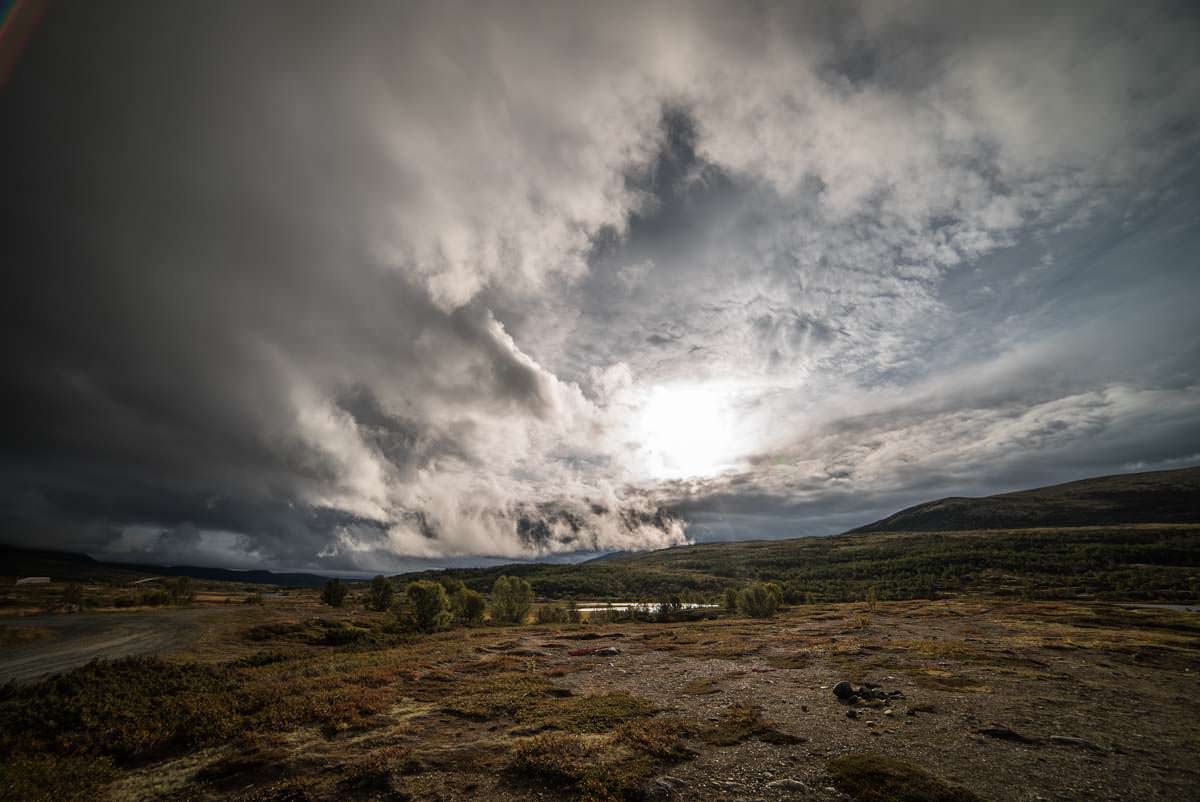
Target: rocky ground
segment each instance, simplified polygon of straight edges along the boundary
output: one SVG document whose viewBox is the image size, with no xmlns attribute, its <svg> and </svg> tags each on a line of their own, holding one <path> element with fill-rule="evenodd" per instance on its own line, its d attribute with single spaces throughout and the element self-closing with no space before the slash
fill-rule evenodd
<svg viewBox="0 0 1200 802">
<path fill-rule="evenodd" d="M 462 800 L 474 799 L 883 800 L 1190 800 L 1200 786 L 1200 730 L 1192 704 L 1200 695 L 1200 616 L 1184 611 L 1107 605 L 951 600 L 793 608 L 771 620 L 726 619 L 678 624 L 580 625 L 464 630 L 422 638 L 403 646 L 308 655 L 309 647 L 288 653 L 296 665 L 281 663 L 279 682 L 313 681 L 304 693 L 320 694 L 326 672 L 365 690 L 353 716 L 316 723 L 259 730 L 164 759 L 132 761 L 96 795 L 113 799 L 363 799 Z M 237 650 L 262 654 L 263 640 L 246 643 L 242 629 L 210 633 L 186 657 L 208 661 Z"/>
</svg>

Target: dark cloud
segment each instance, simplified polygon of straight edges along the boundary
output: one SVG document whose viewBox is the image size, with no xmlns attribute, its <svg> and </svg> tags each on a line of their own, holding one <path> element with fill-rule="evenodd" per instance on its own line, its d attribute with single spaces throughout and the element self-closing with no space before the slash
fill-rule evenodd
<svg viewBox="0 0 1200 802">
<path fill-rule="evenodd" d="M 935 494 L 1006 489 L 1097 472 L 1174 464 L 1200 454 L 1200 337 L 1191 300 L 1200 291 L 1196 15 L 1175 5 L 1020 5 L 978 12 L 936 2 L 734 7 L 724 4 L 429 4 L 130 4 L 53 4 L 0 97 L 2 375 L 0 537 L 157 559 L 340 570 L 433 560 L 527 557 L 668 545 L 692 538 L 835 532 Z"/>
</svg>

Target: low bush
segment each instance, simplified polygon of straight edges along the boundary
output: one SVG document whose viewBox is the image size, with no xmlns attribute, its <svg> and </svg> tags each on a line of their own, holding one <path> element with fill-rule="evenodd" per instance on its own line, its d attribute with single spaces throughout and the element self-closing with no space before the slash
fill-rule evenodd
<svg viewBox="0 0 1200 802">
<path fill-rule="evenodd" d="M 842 756 L 828 761 L 827 768 L 834 786 L 840 791 L 858 802 L 982 802 L 979 797 L 965 788 L 947 783 L 913 764 L 875 754 L 868 753 Z"/>
<path fill-rule="evenodd" d="M 557 624 L 566 623 L 570 620 L 568 612 L 565 606 L 557 604 L 539 606 L 535 612 L 535 621 L 539 624 Z"/>
<path fill-rule="evenodd" d="M 738 611 L 744 615 L 759 618 L 771 617 L 775 615 L 782 601 L 782 591 L 776 583 L 766 583 L 756 582 L 750 584 L 738 594 L 737 605 Z"/>
</svg>

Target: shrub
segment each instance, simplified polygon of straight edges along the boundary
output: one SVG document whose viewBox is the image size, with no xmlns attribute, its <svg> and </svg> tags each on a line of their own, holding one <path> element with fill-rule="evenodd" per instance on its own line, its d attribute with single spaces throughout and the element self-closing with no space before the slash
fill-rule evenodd
<svg viewBox="0 0 1200 802">
<path fill-rule="evenodd" d="M 321 598 L 322 602 L 332 607 L 342 607 L 349 591 L 348 586 L 342 583 L 340 579 L 334 578 L 326 582 L 322 589 Z"/>
<path fill-rule="evenodd" d="M 69 609 L 80 609 L 83 605 L 83 588 L 79 583 L 73 582 L 65 587 L 63 594 L 63 604 Z"/>
<path fill-rule="evenodd" d="M 556 624 L 567 623 L 569 619 L 567 610 L 564 606 L 556 604 L 550 605 L 542 605 L 538 607 L 535 613 L 535 619 L 538 624 Z"/>
<path fill-rule="evenodd" d="M 474 626 L 482 623 L 486 609 L 486 603 L 482 594 L 462 586 L 451 595 L 451 605 L 454 622 L 465 626 Z"/>
<path fill-rule="evenodd" d="M 765 618 L 773 616 L 777 612 L 780 595 L 770 589 L 769 585 L 760 582 L 756 582 L 749 585 L 738 594 L 737 609 L 744 615 L 759 618 Z"/>
<path fill-rule="evenodd" d="M 980 802 L 979 797 L 965 788 L 947 783 L 912 764 L 875 754 L 854 754 L 831 759 L 827 765 L 833 784 L 839 791 L 860 802 Z"/>
<path fill-rule="evenodd" d="M 264 598 L 261 592 L 256 592 L 249 594 L 244 598 L 242 603 L 248 605 L 256 605 L 260 606 L 264 604 Z"/>
<path fill-rule="evenodd" d="M 64 755 L 109 755 L 119 762 L 154 757 L 229 738 L 239 726 L 231 678 L 220 668 L 190 664 L 174 664 L 155 658 L 140 657 L 96 662 L 28 686 L 7 685 L 0 692 L 0 718 L 6 725 L 0 736 L 0 754 L 43 752 Z"/>
<path fill-rule="evenodd" d="M 413 627 L 419 631 L 428 633 L 448 628 L 452 622 L 449 598 L 442 584 L 430 581 L 416 581 L 408 584 L 405 590 L 405 594 Z"/>
<path fill-rule="evenodd" d="M 492 589 L 492 619 L 498 623 L 505 624 L 523 624 L 527 618 L 533 601 L 533 593 L 531 585 L 522 578 L 511 576 L 500 576 L 495 582 Z"/>
<path fill-rule="evenodd" d="M 377 611 L 384 611 L 390 608 L 394 592 L 391 582 L 385 577 L 381 575 L 377 575 L 372 579 L 367 598 L 367 606 L 371 609 Z"/>
<path fill-rule="evenodd" d="M 171 603 L 172 599 L 171 595 L 165 590 L 152 590 L 143 592 L 140 596 L 140 604 L 144 606 L 162 606 Z"/>
<path fill-rule="evenodd" d="M 195 595 L 190 577 L 184 576 L 180 576 L 165 582 L 166 590 L 170 598 L 171 603 L 178 605 L 190 604 Z"/>
<path fill-rule="evenodd" d="M 664 597 L 657 605 L 654 612 L 654 617 L 660 621 L 668 621 L 677 620 L 685 609 L 681 597 L 677 594 L 671 594 Z"/>
<path fill-rule="evenodd" d="M 736 611 L 738 607 L 738 600 L 739 594 L 736 588 L 729 587 L 725 589 L 723 596 L 722 604 L 725 609 L 731 612 Z"/>
</svg>

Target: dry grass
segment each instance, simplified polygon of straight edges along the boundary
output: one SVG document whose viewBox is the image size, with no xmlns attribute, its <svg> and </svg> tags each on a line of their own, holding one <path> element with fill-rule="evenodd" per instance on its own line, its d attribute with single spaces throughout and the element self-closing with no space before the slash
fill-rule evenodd
<svg viewBox="0 0 1200 802">
<path fill-rule="evenodd" d="M 858 802 L 982 802 L 978 796 L 964 788 L 947 783 L 913 764 L 875 754 L 868 753 L 842 756 L 829 761 L 826 767 L 836 788 Z"/>
</svg>

